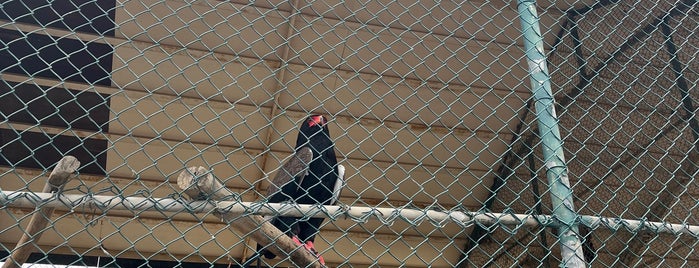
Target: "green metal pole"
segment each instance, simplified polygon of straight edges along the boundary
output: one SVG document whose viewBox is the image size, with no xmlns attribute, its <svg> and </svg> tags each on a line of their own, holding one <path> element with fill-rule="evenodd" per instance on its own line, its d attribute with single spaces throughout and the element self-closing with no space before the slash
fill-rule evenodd
<svg viewBox="0 0 699 268">
<path fill-rule="evenodd" d="M 518 0 L 518 10 L 523 34 L 524 44 L 530 76 L 531 88 L 535 102 L 535 107 L 540 137 L 541 136 L 544 161 L 547 171 L 547 176 L 553 210 L 553 215 L 561 224 L 558 230 L 558 236 L 561 249 L 562 260 L 561 267 L 586 267 L 577 221 L 578 217 L 573 201 L 573 194 L 569 181 L 558 123 L 551 86 L 549 73 L 546 63 L 546 57 L 543 45 L 543 39 L 540 30 L 535 0 Z"/>
</svg>

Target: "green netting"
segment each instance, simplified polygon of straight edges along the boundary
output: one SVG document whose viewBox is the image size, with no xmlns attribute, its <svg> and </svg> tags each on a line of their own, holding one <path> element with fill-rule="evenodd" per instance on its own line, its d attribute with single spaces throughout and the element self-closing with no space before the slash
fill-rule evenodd
<svg viewBox="0 0 699 268">
<path fill-rule="evenodd" d="M 695 215 L 699 193 L 693 179 L 697 174 L 699 127 L 695 112 L 699 71 L 699 15 L 697 1 L 471 1 L 347 1 L 85 0 L 26 1 L 0 0 L 0 260 L 7 268 L 24 263 L 109 267 L 242 267 L 301 267 L 318 265 L 315 255 L 295 245 L 256 215 L 325 218 L 314 244 L 328 267 L 546 267 L 582 265 L 597 267 L 695 267 L 699 225 Z M 345 186 L 336 205 L 267 203 L 270 184 L 294 155 L 299 128 L 311 114 L 324 114 L 338 162 L 346 168 Z M 257 245 L 271 242 L 281 250 L 298 249 L 273 259 L 257 258 Z M 539 40 L 527 27 L 539 27 L 545 60 L 532 59 L 536 51 L 526 48 Z M 554 108 L 536 109 L 551 100 L 532 79 L 550 79 Z M 540 138 L 559 130 L 562 147 Z M 79 162 L 74 170 L 58 162 L 71 155 Z M 547 152 L 561 148 L 564 158 L 561 164 Z M 206 192 L 213 181 L 225 187 Z M 536 14 L 525 12 L 527 3 L 535 6 Z M 188 181 L 200 185 L 185 190 Z"/>
</svg>

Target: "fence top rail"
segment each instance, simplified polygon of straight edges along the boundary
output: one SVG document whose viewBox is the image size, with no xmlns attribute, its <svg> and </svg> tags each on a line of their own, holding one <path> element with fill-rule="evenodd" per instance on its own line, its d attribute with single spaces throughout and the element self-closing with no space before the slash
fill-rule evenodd
<svg viewBox="0 0 699 268">
<path fill-rule="evenodd" d="M 47 207 L 77 211 L 90 205 L 106 212 L 119 211 L 128 211 L 136 214 L 146 211 L 153 211 L 175 213 L 234 213 L 242 215 L 285 216 L 338 219 L 348 219 L 359 222 L 365 222 L 376 219 L 384 224 L 391 224 L 397 220 L 415 223 L 429 222 L 438 227 L 450 222 L 466 226 L 476 224 L 487 225 L 502 224 L 523 227 L 559 227 L 562 223 L 550 215 L 544 215 L 459 211 L 443 211 L 397 207 L 391 208 L 356 206 L 329 206 L 300 204 L 232 201 L 188 201 L 183 198 L 130 197 L 83 194 L 63 194 L 16 191 L 2 191 L 0 195 L 0 207 L 30 208 Z M 689 235 L 699 239 L 699 226 L 685 224 L 581 215 L 576 221 L 593 229 L 604 228 L 616 231 L 664 233 Z"/>
</svg>

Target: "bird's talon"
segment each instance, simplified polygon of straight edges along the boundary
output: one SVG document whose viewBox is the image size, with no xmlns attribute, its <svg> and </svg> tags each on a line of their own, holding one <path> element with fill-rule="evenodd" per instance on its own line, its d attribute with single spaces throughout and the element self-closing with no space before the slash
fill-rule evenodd
<svg viewBox="0 0 699 268">
<path fill-rule="evenodd" d="M 295 246 L 304 246 L 305 248 L 305 244 L 301 243 L 298 237 L 294 235 L 294 236 L 291 237 L 292 241 L 297 245 Z"/>
<path fill-rule="evenodd" d="M 304 245 L 305 248 L 315 256 L 317 257 L 321 266 L 325 267 L 325 263 L 324 259 L 315 248 L 313 242 L 311 241 L 307 241 Z"/>
</svg>

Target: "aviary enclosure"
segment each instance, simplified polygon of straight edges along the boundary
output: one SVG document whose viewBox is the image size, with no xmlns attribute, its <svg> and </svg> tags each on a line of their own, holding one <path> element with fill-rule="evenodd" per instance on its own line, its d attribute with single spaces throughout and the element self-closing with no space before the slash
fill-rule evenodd
<svg viewBox="0 0 699 268">
<path fill-rule="evenodd" d="M 28 263 L 108 267 L 232 267 L 252 265 L 257 244 L 276 245 L 277 259 L 261 258 L 261 266 L 292 267 L 320 266 L 316 255 L 297 246 L 260 217 L 282 215 L 325 219 L 314 242 L 327 267 L 637 267 L 696 267 L 699 229 L 697 175 L 699 160 L 697 110 L 699 7 L 696 0 L 666 1 L 577 0 L 561 1 L 353 1 L 79 0 L 33 1 L 5 0 L 0 3 L 0 259 L 6 268 Z M 345 167 L 344 186 L 336 205 L 268 203 L 265 194 L 272 179 L 293 156 L 299 127 L 310 114 L 324 114 L 338 162 Z"/>
</svg>

